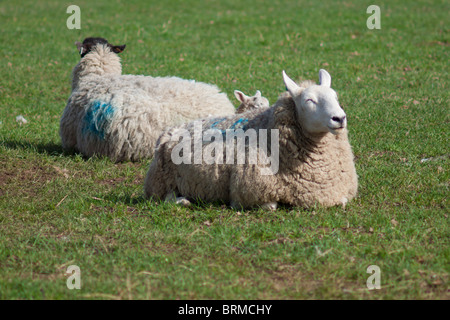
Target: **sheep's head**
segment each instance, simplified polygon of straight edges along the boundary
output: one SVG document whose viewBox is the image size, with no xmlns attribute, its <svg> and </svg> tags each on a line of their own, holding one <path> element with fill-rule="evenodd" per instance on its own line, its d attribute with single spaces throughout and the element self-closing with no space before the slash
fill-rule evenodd
<svg viewBox="0 0 450 320">
<path fill-rule="evenodd" d="M 306 88 L 301 87 L 288 77 L 283 70 L 284 82 L 288 91 L 294 100 L 301 123 L 305 130 L 311 133 L 323 133 L 330 132 L 333 134 L 340 134 L 347 125 L 346 114 L 340 106 L 338 101 L 336 92 L 331 87 L 331 77 L 326 70 L 321 69 L 319 72 L 319 85 L 312 85 Z"/>
<path fill-rule="evenodd" d="M 78 42 L 75 42 L 75 46 L 76 45 L 81 57 L 82 58 L 91 51 L 93 47 L 99 44 L 107 45 L 111 50 L 113 52 L 118 54 L 119 53 L 123 52 L 126 46 L 125 44 L 123 45 L 115 46 L 110 44 L 107 40 L 103 38 L 98 38 L 90 37 L 84 39 L 83 43 Z"/>
<path fill-rule="evenodd" d="M 241 113 L 250 110 L 260 109 L 269 107 L 269 101 L 264 97 L 262 97 L 261 93 L 258 89 L 255 94 L 255 95 L 251 97 L 246 95 L 242 92 L 238 90 L 234 91 L 235 96 L 241 103 L 237 110 L 236 111 L 237 113 Z"/>
</svg>

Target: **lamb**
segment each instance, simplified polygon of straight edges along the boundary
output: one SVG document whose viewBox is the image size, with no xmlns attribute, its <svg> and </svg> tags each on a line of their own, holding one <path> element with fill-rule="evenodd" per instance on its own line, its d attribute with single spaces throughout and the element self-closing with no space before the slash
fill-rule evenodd
<svg viewBox="0 0 450 320">
<path fill-rule="evenodd" d="M 234 91 L 235 96 L 241 103 L 238 108 L 237 107 L 236 113 L 243 113 L 249 110 L 261 108 L 261 109 L 265 109 L 269 107 L 270 106 L 269 102 L 266 97 L 262 97 L 261 91 L 257 90 L 254 96 L 250 97 L 246 95 L 242 92 L 238 90 Z"/>
<path fill-rule="evenodd" d="M 129 160 L 134 161 L 152 157 L 157 137 L 167 128 L 202 117 L 231 115 L 235 113 L 235 108 L 226 95 L 214 85 L 173 77 L 154 77 L 139 75 L 122 75 L 122 68 L 118 54 L 125 49 L 125 45 L 119 46 L 112 45 L 102 38 L 87 38 L 81 43 L 76 44 L 82 58 L 73 70 L 72 91 L 60 121 L 60 135 L 64 149 L 73 149 L 88 157 L 95 155 L 106 156 L 116 162 Z"/>
<path fill-rule="evenodd" d="M 336 93 L 331 87 L 331 77 L 327 71 L 319 70 L 319 86 L 306 81 L 299 85 L 292 80 L 283 72 L 283 77 L 287 90 L 271 108 L 218 118 L 191 122 L 165 132 L 159 139 L 154 158 L 149 168 L 144 185 L 144 196 L 150 198 L 188 203 L 189 199 L 200 199 L 204 201 L 220 201 L 228 204 L 235 208 L 247 208 L 260 207 L 273 210 L 280 204 L 309 208 L 318 204 L 326 207 L 338 205 L 345 206 L 347 202 L 356 196 L 358 183 L 353 154 L 348 140 L 347 121 L 346 115 L 339 104 Z M 266 143 L 267 153 L 264 153 L 264 145 L 250 140 L 245 146 L 245 152 L 249 158 L 244 163 L 236 164 L 240 153 L 235 151 L 234 146 L 220 141 L 212 147 L 221 134 L 241 128 L 246 134 L 253 129 L 259 138 L 264 138 L 270 132 L 270 141 Z M 251 151 L 259 152 L 258 163 L 250 163 Z M 270 168 L 262 155 L 271 153 Z M 218 131 L 213 143 L 209 137 L 214 131 Z M 195 155 L 198 147 L 202 150 L 203 158 Z M 182 152 L 184 160 L 180 162 L 179 157 Z M 213 162 L 209 157 L 214 153 Z M 192 165 L 192 154 L 195 161 Z"/>
</svg>

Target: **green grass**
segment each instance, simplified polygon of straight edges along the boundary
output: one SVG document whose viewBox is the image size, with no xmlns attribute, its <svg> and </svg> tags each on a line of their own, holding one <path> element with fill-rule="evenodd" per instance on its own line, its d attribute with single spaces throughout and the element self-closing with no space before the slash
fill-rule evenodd
<svg viewBox="0 0 450 320">
<path fill-rule="evenodd" d="M 0 65 L 0 299 L 377 299 L 448 299 L 449 247 L 448 193 L 449 189 L 449 43 L 448 14 L 450 7 L 447 1 L 381 1 L 381 30 L 368 30 L 366 9 L 373 1 L 154 1 L 78 1 L 81 11 L 81 30 L 66 29 L 68 2 L 50 1 L 0 2 L 1 36 Z M 106 159 L 84 159 L 79 155 L 62 152 L 58 133 L 60 116 L 70 94 L 70 74 L 79 57 L 74 42 L 88 36 L 101 36 L 116 44 L 128 44 L 122 55 L 124 73 L 160 76 L 172 75 L 216 84 L 232 98 L 235 88 L 252 95 L 258 88 L 272 103 L 284 89 L 281 73 L 284 69 L 291 77 L 316 80 L 319 68 L 326 68 L 333 77 L 332 83 L 349 118 L 349 128 L 360 184 L 358 197 L 345 208 L 283 208 L 271 213 L 256 210 L 237 212 L 220 205 L 206 203 L 187 208 L 143 200 L 143 181 L 150 162 L 114 164 Z M 81 268 L 82 290 L 67 290 L 65 270 L 73 263 Z M 378 265 L 381 270 L 381 290 L 368 291 L 366 287 L 368 265 Z M 22 114 L 29 122 L 19 126 L 14 119 Z"/>
</svg>

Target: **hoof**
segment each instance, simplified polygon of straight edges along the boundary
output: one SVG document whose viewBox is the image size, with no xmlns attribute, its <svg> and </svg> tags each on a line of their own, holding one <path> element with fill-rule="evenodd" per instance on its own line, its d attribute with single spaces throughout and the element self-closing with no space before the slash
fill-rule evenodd
<svg viewBox="0 0 450 320">
<path fill-rule="evenodd" d="M 191 206 L 191 202 L 190 201 L 183 197 L 178 197 L 175 199 L 175 203 L 179 205 L 181 205 L 185 207 L 187 207 Z"/>
<path fill-rule="evenodd" d="M 343 209 L 345 209 L 346 206 L 348 202 L 348 199 L 345 197 L 341 199 L 341 204 Z"/>
<path fill-rule="evenodd" d="M 277 208 L 277 202 L 268 202 L 270 203 L 266 203 L 262 205 L 261 204 L 261 208 L 265 210 L 275 211 Z"/>
<path fill-rule="evenodd" d="M 191 205 L 191 202 L 184 197 L 176 197 L 176 196 L 174 192 L 171 192 L 166 195 L 165 200 L 167 202 L 173 202 L 178 205 L 183 205 L 181 206 L 187 207 Z"/>
</svg>

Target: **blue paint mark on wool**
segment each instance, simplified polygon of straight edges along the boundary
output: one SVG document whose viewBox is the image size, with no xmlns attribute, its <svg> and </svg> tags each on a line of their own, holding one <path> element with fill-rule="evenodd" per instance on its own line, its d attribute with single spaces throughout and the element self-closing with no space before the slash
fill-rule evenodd
<svg viewBox="0 0 450 320">
<path fill-rule="evenodd" d="M 248 119 L 242 118 L 241 118 L 233 124 L 230 128 L 231 129 L 243 129 L 245 132 L 246 128 L 246 123 L 248 123 Z"/>
<path fill-rule="evenodd" d="M 245 131 L 246 129 L 246 123 L 248 123 L 248 119 L 242 118 L 240 118 L 240 119 L 233 123 L 228 129 L 238 130 L 241 129 Z M 220 119 L 212 124 L 210 128 L 212 129 L 216 129 L 220 131 L 224 138 L 226 135 L 226 129 L 222 129 L 216 128 L 216 125 L 221 122 L 225 120 L 225 118 L 221 119 Z"/>
<path fill-rule="evenodd" d="M 110 103 L 106 103 L 99 101 L 94 101 L 88 108 L 84 117 L 82 131 L 83 135 L 92 134 L 103 140 L 105 135 L 105 132 L 114 114 L 115 109 Z"/>
<path fill-rule="evenodd" d="M 211 126 L 210 128 L 213 129 L 217 129 L 216 126 L 217 124 L 225 120 L 225 118 L 221 118 L 223 119 L 219 119 L 219 120 L 214 122 Z"/>
</svg>

